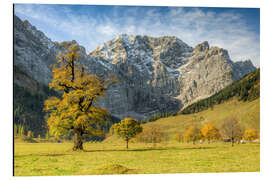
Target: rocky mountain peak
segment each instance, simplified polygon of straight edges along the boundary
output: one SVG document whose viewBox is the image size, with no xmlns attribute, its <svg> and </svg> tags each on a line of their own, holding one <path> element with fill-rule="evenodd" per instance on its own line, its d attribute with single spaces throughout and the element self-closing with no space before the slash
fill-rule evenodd
<svg viewBox="0 0 270 180">
<path fill-rule="evenodd" d="M 205 41 L 201 43 L 196 46 L 195 45 L 194 51 L 197 52 L 202 52 L 210 50 L 209 49 L 209 45 L 208 41 Z"/>
<path fill-rule="evenodd" d="M 113 72 L 120 79 L 120 83 L 113 86 L 108 90 L 106 98 L 100 100 L 100 106 L 108 109 L 111 114 L 119 118 L 130 117 L 141 119 L 145 118 L 155 113 L 177 111 L 182 107 L 200 99 L 208 97 L 212 95 L 241 77 L 255 69 L 251 61 L 238 62 L 234 63 L 230 58 L 227 50 L 217 47 L 210 47 L 206 40 L 193 48 L 181 40 L 174 36 L 151 37 L 147 36 L 122 34 L 111 40 L 100 45 L 88 55 L 85 52 L 85 48 L 80 45 L 81 55 L 80 60 L 85 64 L 86 68 L 90 73 L 108 75 Z M 56 62 L 55 57 L 63 48 L 60 43 L 51 41 L 45 34 L 35 28 L 27 21 L 21 21 L 16 15 L 14 18 L 14 65 L 39 82 L 45 85 L 49 84 L 52 74 L 50 66 Z M 24 84 L 22 83 L 15 81 L 21 86 Z"/>
<path fill-rule="evenodd" d="M 35 38 L 39 39 L 41 43 L 42 43 L 49 48 L 53 47 L 54 44 L 53 43 L 51 39 L 46 36 L 43 32 L 36 29 L 36 27 L 31 25 L 28 20 L 24 20 L 23 23 L 24 26 L 27 31 L 31 32 L 31 33 Z"/>
<path fill-rule="evenodd" d="M 138 64 L 138 68 L 143 65 L 151 68 L 152 64 L 156 61 L 161 61 L 170 68 L 174 68 L 178 67 L 183 64 L 182 60 L 191 55 L 193 48 L 189 46 L 185 43 L 179 39 L 173 36 L 165 36 L 157 38 L 147 36 L 135 35 L 130 35 L 122 34 L 111 40 L 101 45 L 95 50 L 88 55 L 93 56 L 98 56 L 114 64 L 123 63 L 129 62 L 130 63 Z"/>
<path fill-rule="evenodd" d="M 31 25 L 28 20 L 24 20 L 23 22 L 24 26 L 28 29 L 29 28 L 35 30 L 37 30 L 36 27 Z"/>
<path fill-rule="evenodd" d="M 210 56 L 219 55 L 217 56 L 222 56 L 228 59 L 230 59 L 228 51 L 225 49 L 217 47 L 213 46 L 215 47 L 211 47 L 208 53 L 209 53 Z"/>
</svg>

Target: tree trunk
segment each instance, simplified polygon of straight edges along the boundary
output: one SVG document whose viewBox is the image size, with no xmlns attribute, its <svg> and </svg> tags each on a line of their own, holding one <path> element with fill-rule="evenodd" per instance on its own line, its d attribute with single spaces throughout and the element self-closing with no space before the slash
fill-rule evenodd
<svg viewBox="0 0 270 180">
<path fill-rule="evenodd" d="M 126 149 L 128 149 L 128 144 L 129 140 L 130 139 L 126 138 Z"/>
<path fill-rule="evenodd" d="M 232 148 L 234 145 L 234 138 L 231 139 L 232 143 Z"/>
<path fill-rule="evenodd" d="M 82 132 L 78 131 L 76 131 L 74 137 L 74 145 L 73 149 L 74 151 L 79 150 L 83 150 L 83 143 Z"/>
</svg>

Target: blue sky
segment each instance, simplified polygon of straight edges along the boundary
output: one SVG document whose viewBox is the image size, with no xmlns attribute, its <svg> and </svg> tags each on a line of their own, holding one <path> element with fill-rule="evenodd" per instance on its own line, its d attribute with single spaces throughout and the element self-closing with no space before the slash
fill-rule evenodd
<svg viewBox="0 0 270 180">
<path fill-rule="evenodd" d="M 15 14 L 23 20 L 26 19 L 54 41 L 58 41 L 75 40 L 86 48 L 87 52 L 94 50 L 98 45 L 107 41 L 120 34 L 132 34 L 147 35 L 157 37 L 166 35 L 178 37 L 192 47 L 206 40 L 210 43 L 210 46 L 218 46 L 227 49 L 233 61 L 251 59 L 254 64 L 259 68 L 260 50 L 260 10 L 257 8 L 213 8 L 179 7 L 136 6 L 115 6 L 73 5 L 15 4 Z"/>
</svg>

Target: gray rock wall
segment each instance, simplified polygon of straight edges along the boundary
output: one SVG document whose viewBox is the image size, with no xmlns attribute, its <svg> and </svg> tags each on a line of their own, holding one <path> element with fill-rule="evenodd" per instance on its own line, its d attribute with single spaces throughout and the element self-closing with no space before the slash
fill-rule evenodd
<svg viewBox="0 0 270 180">
<path fill-rule="evenodd" d="M 88 71 L 94 74 L 99 74 L 108 75 L 111 73 L 116 74 L 120 81 L 120 83 L 114 85 L 108 90 L 106 98 L 100 99 L 100 105 L 109 110 L 111 114 L 117 117 L 122 118 L 129 116 L 139 119 L 143 119 L 155 113 L 177 111 L 182 107 L 198 100 L 212 95 L 241 77 L 255 69 L 251 61 L 237 62 L 235 63 L 231 60 L 227 51 L 221 48 L 215 47 L 210 47 L 206 41 L 196 46 L 194 49 L 176 37 L 169 37 L 167 36 L 156 38 L 145 36 L 136 36 L 120 35 L 114 39 L 97 47 L 97 49 L 87 55 L 84 47 L 81 46 L 81 54 L 80 61 L 86 65 Z M 48 85 L 51 80 L 52 74 L 50 66 L 56 62 L 55 57 L 63 48 L 59 43 L 53 42 L 43 33 L 35 28 L 27 21 L 21 21 L 16 15 L 14 18 L 14 65 L 18 67 L 39 82 Z M 16 81 L 16 83 L 22 86 L 25 84 Z"/>
</svg>

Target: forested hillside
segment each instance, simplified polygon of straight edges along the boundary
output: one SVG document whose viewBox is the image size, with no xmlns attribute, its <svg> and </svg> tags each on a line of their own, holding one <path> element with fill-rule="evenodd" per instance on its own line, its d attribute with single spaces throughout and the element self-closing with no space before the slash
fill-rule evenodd
<svg viewBox="0 0 270 180">
<path fill-rule="evenodd" d="M 258 69 L 246 75 L 238 81 L 235 82 L 214 95 L 208 98 L 199 101 L 195 103 L 188 106 L 181 111 L 182 114 L 188 114 L 195 113 L 211 108 L 216 104 L 220 104 L 236 96 L 239 101 L 251 101 L 256 99 L 260 97 L 260 69 Z"/>
<path fill-rule="evenodd" d="M 24 131 L 25 135 L 28 131 L 32 131 L 33 135 L 37 136 L 41 134 L 45 135 L 46 129 L 45 114 L 43 110 L 44 105 L 44 101 L 47 97 L 58 95 L 52 90 L 51 90 L 46 86 L 39 83 L 25 73 L 18 67 L 14 65 L 14 81 L 16 82 L 20 81 L 20 82 L 24 81 L 23 83 L 27 85 L 27 87 L 20 86 L 15 82 L 13 87 L 14 95 L 14 123 L 24 127 Z"/>
</svg>

